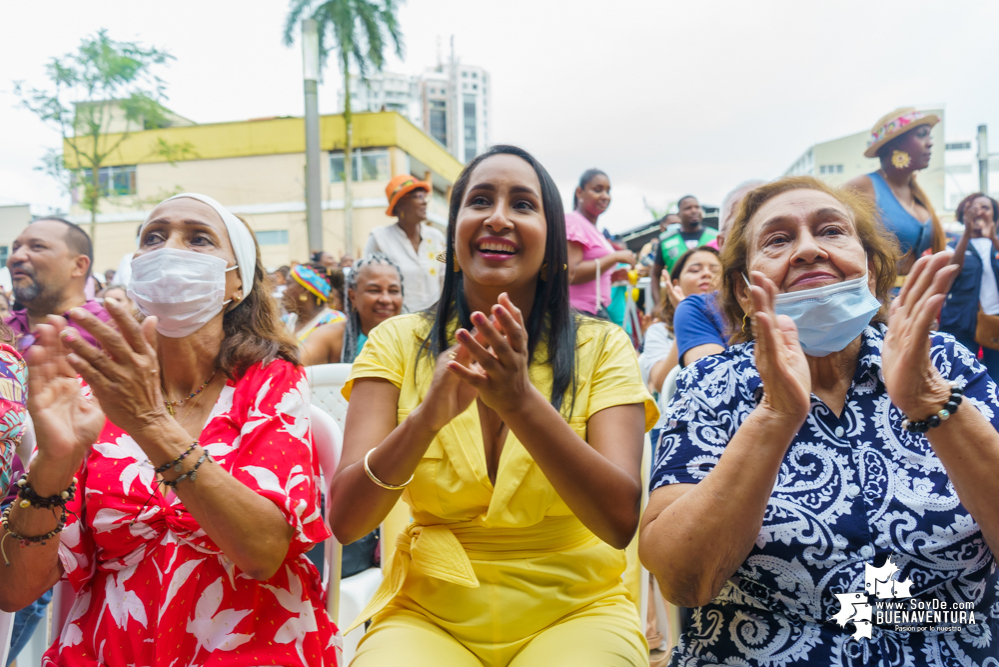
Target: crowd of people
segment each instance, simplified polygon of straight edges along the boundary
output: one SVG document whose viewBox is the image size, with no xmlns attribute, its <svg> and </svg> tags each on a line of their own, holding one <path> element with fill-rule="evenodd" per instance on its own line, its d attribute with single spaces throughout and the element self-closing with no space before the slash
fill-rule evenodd
<svg viewBox="0 0 999 667">
<path fill-rule="evenodd" d="M 935 117 L 905 107 L 877 121 L 865 156 L 879 158 L 881 168 L 838 189 L 807 176 L 741 182 L 723 201 L 715 229 L 695 196 L 682 197 L 649 248 L 635 254 L 596 227 L 612 200 L 609 174 L 592 168 L 581 175 L 568 213 L 549 173 L 529 152 L 497 145 L 469 162 L 454 185 L 445 233 L 426 223 L 430 184 L 402 174 L 385 187 L 391 223 L 372 232 L 359 259 L 318 251 L 307 261 L 267 272 L 250 225 L 209 196 L 187 192 L 161 202 L 140 227 L 137 251 L 95 286 L 91 240 L 78 226 L 58 218 L 35 219 L 16 239 L 8 263 L 14 289 L 0 334 L 0 493 L 6 496 L 0 531 L 0 609 L 15 611 L 14 656 L 43 616 L 54 583 L 67 580 L 76 596 L 65 624 L 43 665 L 342 665 L 341 631 L 366 626 L 351 665 L 475 666 L 804 665 L 994 665 L 999 658 L 999 390 L 989 373 L 999 370 L 999 203 L 982 192 L 967 196 L 955 213 L 964 233 L 950 238 L 916 178 L 929 162 Z M 349 628 L 339 629 L 325 611 L 323 583 L 307 552 L 333 534 L 346 545 L 368 541 L 401 498 L 411 511 L 376 594 Z M 834 621 L 845 595 L 864 595 L 866 572 L 890 560 L 920 605 L 971 605 L 973 622 L 957 627 L 908 632 L 859 614 L 848 627 Z M 312 441 L 306 365 L 350 363 L 342 457 L 334 476 L 324 479 Z M 678 641 L 663 642 L 654 617 L 645 629 L 623 577 L 635 535 L 655 595 L 682 610 Z M 643 336 L 633 336 L 615 304 L 615 290 L 638 272 L 650 276 Z M 653 450 L 651 470 L 642 468 L 646 438 Z"/>
</svg>

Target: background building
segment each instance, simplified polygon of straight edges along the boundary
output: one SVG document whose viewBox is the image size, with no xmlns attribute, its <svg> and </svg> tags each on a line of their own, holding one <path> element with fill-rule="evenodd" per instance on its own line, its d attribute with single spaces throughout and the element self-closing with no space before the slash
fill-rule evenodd
<svg viewBox="0 0 999 667">
<path fill-rule="evenodd" d="M 368 74 L 364 79 L 354 76 L 349 79 L 353 111 L 395 111 L 405 116 L 443 146 L 461 162 L 467 163 L 490 145 L 491 99 L 490 75 L 483 68 L 462 64 L 452 56 L 451 61 L 428 69 L 422 74 L 414 76 L 385 72 Z M 345 96 L 342 86 L 338 93 L 338 109 L 342 112 Z"/>
<path fill-rule="evenodd" d="M 159 200 L 183 191 L 201 192 L 217 199 L 235 213 L 247 219 L 257 236 L 265 266 L 273 268 L 294 260 L 306 261 L 312 248 L 308 247 L 305 202 L 305 161 L 304 120 L 298 116 L 199 125 L 193 124 L 133 132 L 107 160 L 100 175 L 112 196 L 102 202 L 96 228 L 94 270 L 114 269 L 123 255 L 134 250 L 137 228 Z M 345 126 L 342 115 L 321 116 L 323 249 L 338 255 L 348 252 L 358 257 L 372 228 L 394 222 L 384 214 L 387 202 L 383 189 L 392 177 L 405 172 L 432 183 L 434 190 L 427 206 L 430 222 L 446 227 L 448 197 L 462 165 L 435 141 L 398 112 L 357 113 L 354 118 L 353 187 L 353 248 L 345 247 L 343 232 Z M 188 147 L 185 158 L 170 163 L 154 149 L 160 140 Z M 68 219 L 86 226 L 91 216 L 74 201 Z M 68 167 L 73 168 L 70 151 L 66 151 Z M 114 142 L 118 137 L 109 133 L 105 140 Z"/>
</svg>

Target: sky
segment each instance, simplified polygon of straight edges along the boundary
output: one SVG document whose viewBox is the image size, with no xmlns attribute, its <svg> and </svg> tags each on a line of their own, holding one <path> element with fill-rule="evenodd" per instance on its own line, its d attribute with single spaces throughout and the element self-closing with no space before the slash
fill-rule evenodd
<svg viewBox="0 0 999 667">
<path fill-rule="evenodd" d="M 988 124 L 999 138 L 999 60 L 994 55 L 993 29 L 999 24 L 999 2 L 849 1 L 830 2 L 715 0 L 590 1 L 518 0 L 490 3 L 463 0 L 408 0 L 398 12 L 405 42 L 404 59 L 390 58 L 385 70 L 413 74 L 437 63 L 438 43 L 446 56 L 451 35 L 460 61 L 488 69 L 493 82 L 491 142 L 517 144 L 534 153 L 555 179 L 567 205 L 580 173 L 593 166 L 610 174 L 613 203 L 600 222 L 616 232 L 651 220 L 644 202 L 660 208 L 692 192 L 706 204 L 716 204 L 742 180 L 779 177 L 811 144 L 867 129 L 880 117 L 896 107 L 945 105 L 948 140 L 972 139 L 978 124 Z M 46 149 L 59 146 L 58 134 L 20 106 L 11 82 L 45 85 L 45 63 L 76 48 L 82 38 L 106 27 L 112 38 L 154 45 L 170 52 L 177 59 L 158 72 L 167 83 L 168 107 L 198 123 L 303 114 L 301 46 L 285 47 L 280 39 L 288 4 L 281 0 L 172 0 L 168 4 L 128 0 L 19 2 L 0 0 L 0 204 L 29 203 L 37 214 L 67 207 L 68 199 L 51 178 L 36 170 Z M 329 69 L 320 90 L 320 113 L 334 113 L 341 77 Z"/>
</svg>

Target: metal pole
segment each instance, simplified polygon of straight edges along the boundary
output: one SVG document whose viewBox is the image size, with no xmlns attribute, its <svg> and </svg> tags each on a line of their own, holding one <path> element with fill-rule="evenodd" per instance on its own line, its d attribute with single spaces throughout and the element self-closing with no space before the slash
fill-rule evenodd
<svg viewBox="0 0 999 667">
<path fill-rule="evenodd" d="M 321 190 L 321 168 L 320 136 L 318 104 L 319 52 L 318 24 L 314 19 L 306 19 L 302 21 L 303 67 L 305 110 L 306 178 L 306 203 L 309 252 L 323 250 Z"/>
<path fill-rule="evenodd" d="M 979 170 L 980 191 L 987 195 L 989 192 L 989 153 L 988 148 L 987 125 L 978 125 L 978 148 Z"/>
</svg>

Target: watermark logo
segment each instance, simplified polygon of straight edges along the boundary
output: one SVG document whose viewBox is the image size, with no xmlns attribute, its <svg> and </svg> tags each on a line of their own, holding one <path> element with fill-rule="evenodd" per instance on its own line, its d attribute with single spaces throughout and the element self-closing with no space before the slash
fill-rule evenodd
<svg viewBox="0 0 999 667">
<path fill-rule="evenodd" d="M 848 623 L 853 623 L 856 628 L 852 636 L 856 641 L 863 637 L 871 639 L 873 625 L 888 627 L 900 632 L 956 631 L 975 622 L 972 602 L 949 602 L 938 600 L 915 600 L 910 594 L 911 580 L 898 580 L 899 569 L 889 557 L 883 566 L 876 567 L 869 563 L 865 564 L 865 592 L 835 594 L 840 604 L 840 612 L 832 617 L 841 627 L 846 628 Z"/>
</svg>

